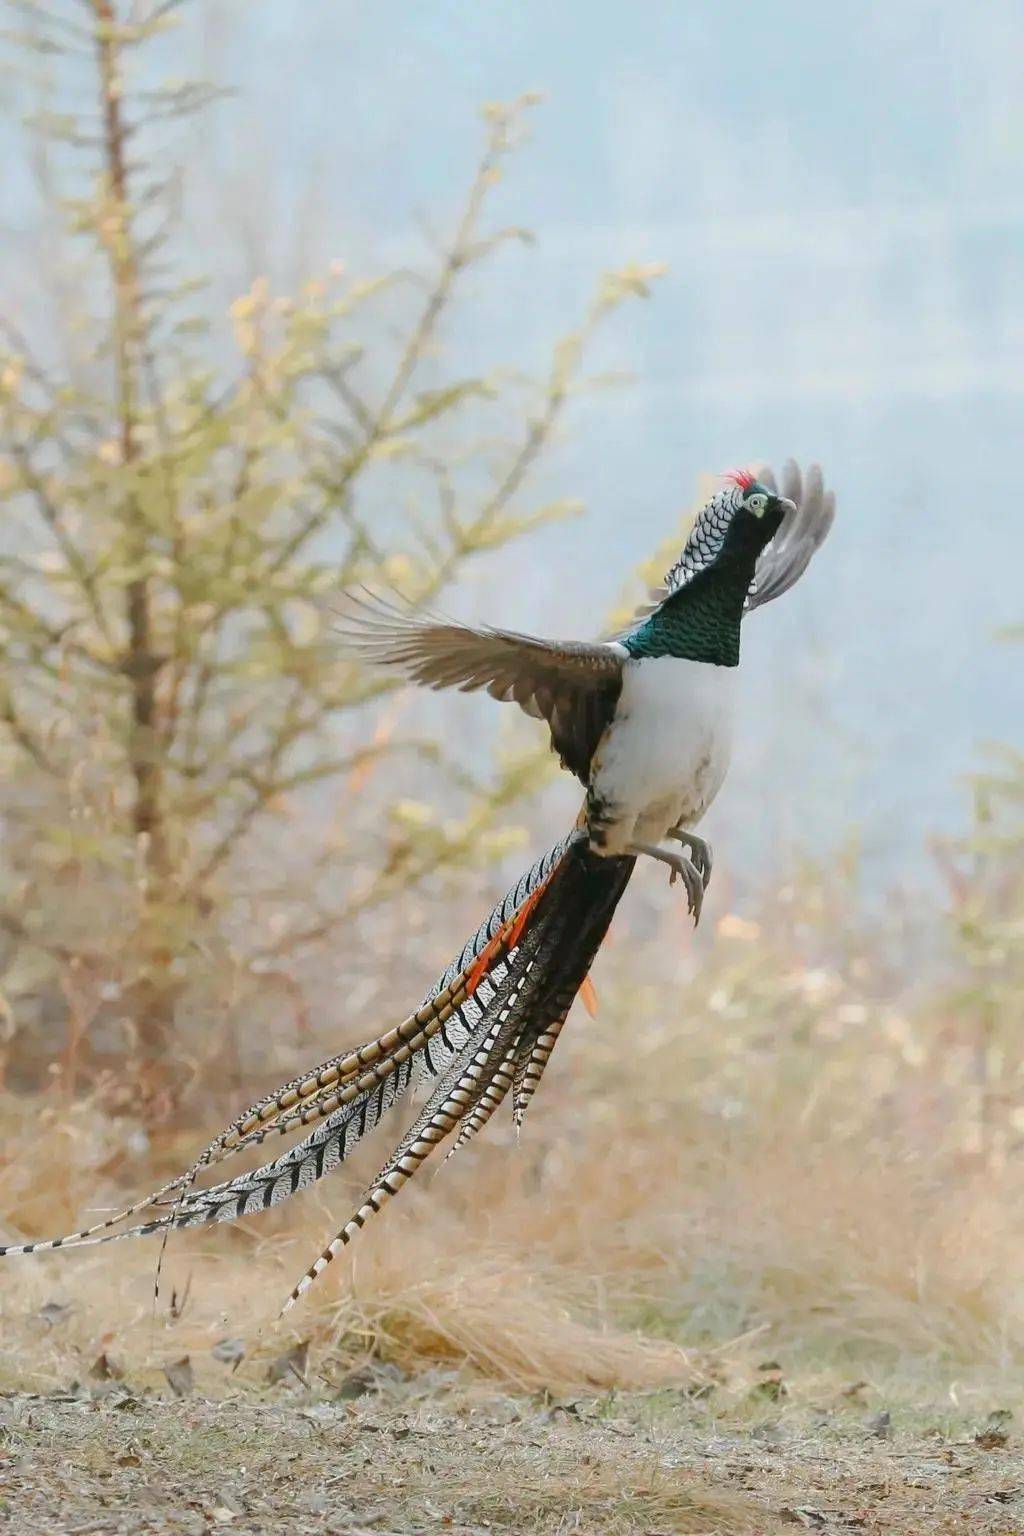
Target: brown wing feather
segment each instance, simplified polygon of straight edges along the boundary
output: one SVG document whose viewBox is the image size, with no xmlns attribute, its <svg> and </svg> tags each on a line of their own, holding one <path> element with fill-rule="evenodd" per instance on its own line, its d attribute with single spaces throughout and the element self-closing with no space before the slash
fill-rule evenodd
<svg viewBox="0 0 1024 1536">
<path fill-rule="evenodd" d="M 433 614 L 420 614 L 369 594 L 348 600 L 343 624 L 336 630 L 343 644 L 368 662 L 396 667 L 415 683 L 435 689 L 453 687 L 464 693 L 484 689 L 498 700 L 515 702 L 525 713 L 548 721 L 553 748 L 565 766 L 587 784 L 591 758 L 599 739 L 612 716 L 621 687 L 623 656 L 605 642 L 555 642 L 489 626 L 469 627 Z"/>
</svg>

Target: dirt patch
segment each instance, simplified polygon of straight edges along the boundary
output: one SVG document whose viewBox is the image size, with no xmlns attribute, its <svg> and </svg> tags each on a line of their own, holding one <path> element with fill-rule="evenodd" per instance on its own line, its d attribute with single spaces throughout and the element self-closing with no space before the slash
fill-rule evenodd
<svg viewBox="0 0 1024 1536">
<path fill-rule="evenodd" d="M 411 1382 L 356 1381 L 330 1398 L 287 1388 L 214 1400 L 136 1392 L 117 1381 L 50 1396 L 12 1394 L 0 1399 L 0 1527 L 13 1532 L 139 1536 L 143 1533 L 323 1533 L 410 1536 L 425 1531 L 547 1533 L 644 1533 L 648 1536 L 758 1536 L 804 1529 L 826 1533 L 1016 1533 L 1024 1531 L 1024 1460 L 1012 1435 L 1001 1424 L 963 1435 L 892 1424 L 885 1413 L 785 1414 L 750 1425 L 726 1425 L 680 1393 L 559 1401 L 480 1396 L 457 1386 L 415 1379 Z"/>
</svg>

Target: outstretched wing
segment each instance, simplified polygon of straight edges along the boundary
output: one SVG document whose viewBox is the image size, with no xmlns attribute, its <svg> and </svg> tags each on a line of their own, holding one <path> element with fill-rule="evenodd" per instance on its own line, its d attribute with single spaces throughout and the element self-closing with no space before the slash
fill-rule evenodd
<svg viewBox="0 0 1024 1536">
<path fill-rule="evenodd" d="M 369 661 L 398 668 L 413 682 L 437 689 L 454 686 L 464 692 L 484 689 L 497 699 L 516 702 L 527 714 L 548 720 L 553 748 L 566 766 L 586 784 L 593 752 L 614 712 L 621 687 L 624 652 L 613 642 L 555 642 L 489 626 L 472 627 L 368 595 L 350 600 L 338 635 L 352 652 Z M 812 465 L 805 476 L 791 459 L 781 470 L 781 491 L 795 505 L 758 561 L 747 602 L 748 611 L 778 597 L 796 582 L 830 530 L 835 512 L 835 493 L 826 490 L 819 465 Z M 653 592 L 629 626 L 631 630 L 666 599 L 678 583 L 672 580 Z M 773 489 L 777 485 L 771 469 L 764 470 L 759 477 Z"/>
<path fill-rule="evenodd" d="M 782 467 L 779 486 L 773 471 L 768 466 L 758 471 L 758 479 L 773 490 L 778 490 L 794 503 L 795 511 L 787 514 L 774 538 L 759 557 L 746 605 L 747 612 L 781 595 L 797 581 L 830 531 L 835 516 L 835 493 L 825 488 L 820 465 L 812 464 L 804 477 L 798 465 L 790 458 Z M 676 588 L 676 580 L 668 580 L 652 591 L 621 634 L 627 633 L 654 612 Z"/>
<path fill-rule="evenodd" d="M 778 489 L 795 504 L 795 511 L 787 515 L 774 538 L 758 560 L 747 606 L 752 609 L 776 598 L 789 589 L 803 573 L 813 555 L 828 535 L 835 516 L 835 493 L 825 488 L 822 471 L 819 465 L 812 464 L 804 477 L 794 460 L 787 460 L 781 471 L 781 486 L 777 488 L 774 474 L 769 468 L 761 472 L 760 479 L 772 489 Z"/>
<path fill-rule="evenodd" d="M 451 687 L 467 692 L 484 689 L 496 699 L 516 702 L 528 715 L 548 721 L 553 749 L 568 768 L 586 784 L 593 752 L 612 716 L 621 687 L 624 654 L 619 646 L 603 642 L 555 642 L 488 626 L 470 627 L 433 614 L 422 614 L 368 595 L 349 599 L 342 626 L 336 631 L 347 648 L 370 662 L 397 667 L 412 681 L 436 689 Z"/>
</svg>

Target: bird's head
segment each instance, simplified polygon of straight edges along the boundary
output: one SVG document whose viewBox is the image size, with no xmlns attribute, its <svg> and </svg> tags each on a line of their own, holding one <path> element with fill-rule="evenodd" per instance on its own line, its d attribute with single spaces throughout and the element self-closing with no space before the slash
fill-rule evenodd
<svg viewBox="0 0 1024 1536">
<path fill-rule="evenodd" d="M 664 580 L 670 592 L 684 585 L 700 572 L 733 556 L 753 563 L 776 534 L 784 518 L 797 510 L 793 502 L 759 480 L 749 470 L 733 470 L 722 476 L 724 484 L 698 513 L 680 558 Z"/>
<path fill-rule="evenodd" d="M 776 534 L 785 516 L 796 511 L 795 504 L 760 481 L 748 470 L 739 469 L 728 472 L 723 478 L 726 483 L 709 504 L 718 510 L 718 519 L 726 524 L 721 549 L 741 548 L 759 554 Z"/>
</svg>

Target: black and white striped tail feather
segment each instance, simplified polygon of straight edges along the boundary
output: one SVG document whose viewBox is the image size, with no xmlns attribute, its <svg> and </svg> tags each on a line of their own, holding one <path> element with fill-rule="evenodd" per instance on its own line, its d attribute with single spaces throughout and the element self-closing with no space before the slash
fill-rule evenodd
<svg viewBox="0 0 1024 1536">
<path fill-rule="evenodd" d="M 489 979 L 484 976 L 476 991 L 481 1002 L 466 996 L 467 978 L 478 956 L 514 915 L 517 907 L 547 878 L 572 839 L 566 839 L 547 852 L 510 890 L 431 989 L 417 1013 L 362 1047 L 333 1057 L 253 1104 L 205 1148 L 190 1169 L 146 1196 L 86 1228 L 51 1239 L 0 1247 L 1 1257 L 97 1243 L 233 1219 L 277 1203 L 332 1170 L 379 1121 L 411 1084 L 411 1059 L 435 1041 L 439 1059 L 431 1062 L 431 1075 L 442 1070 L 464 1044 L 488 997 Z M 283 1134 L 303 1124 L 306 1111 L 322 1125 L 281 1157 L 248 1174 L 193 1193 L 190 1188 L 203 1170 L 260 1143 L 270 1135 Z M 111 1229 L 144 1210 L 171 1205 L 172 1212 L 116 1233 Z M 501 952 L 496 953 L 491 967 L 500 970 Z M 339 1104 L 330 1107 L 335 1093 Z"/>
<path fill-rule="evenodd" d="M 511 1091 L 513 1092 L 514 1120 L 518 1131 L 527 1104 L 534 1091 L 571 1007 L 571 998 L 557 1018 L 543 1024 L 538 1032 L 536 1027 L 525 1023 L 510 1042 L 504 1058 L 496 1067 L 473 1109 L 463 1119 L 456 1139 L 446 1155 L 446 1161 L 465 1146 L 487 1123 Z M 542 1004 L 541 1018 L 547 1018 L 548 1009 Z"/>
<path fill-rule="evenodd" d="M 428 1080 L 446 1070 L 464 1047 L 488 1003 L 492 987 L 503 979 L 503 963 L 500 951 L 492 959 L 490 973 L 482 978 L 473 997 L 463 996 L 462 987 L 482 952 L 514 918 L 525 901 L 549 878 L 570 847 L 580 842 L 584 835 L 576 829 L 547 850 L 507 892 L 431 988 L 419 1010 L 422 1015 L 449 994 L 453 1005 L 445 1014 L 441 1027 L 432 1029 L 424 1047 L 414 1052 L 420 1080 Z M 358 1127 L 358 1137 L 349 1141 L 345 1148 L 346 1155 L 370 1127 L 377 1122 L 407 1085 L 407 1073 L 401 1073 L 390 1098 L 370 1107 Z M 262 1128 L 248 1134 L 252 1142 L 259 1142 L 269 1131 Z M 281 1130 L 289 1128 L 286 1121 Z"/>
<path fill-rule="evenodd" d="M 446 1154 L 446 1161 L 452 1157 L 483 1129 L 493 1115 L 501 1106 L 513 1085 L 513 1066 L 518 1045 L 514 1040 L 507 1050 L 503 1061 L 498 1064 L 489 1080 L 483 1088 L 476 1104 L 462 1119 L 455 1141 Z"/>
<path fill-rule="evenodd" d="M 328 1117 L 351 1100 L 344 1087 L 332 1086 L 325 1089 L 293 1111 L 260 1126 L 229 1147 L 220 1151 L 210 1158 L 209 1166 L 216 1166 L 221 1162 L 242 1152 L 259 1146 L 267 1140 L 282 1135 L 286 1135 L 299 1128 L 305 1129 Z M 185 1182 L 186 1176 L 182 1174 L 162 1191 L 154 1194 L 151 1204 L 158 1206 L 172 1206 L 179 1203 L 179 1196 L 174 1193 Z M 206 1186 L 197 1195 L 209 1195 L 216 1189 L 226 1188 L 232 1181 L 228 1180 L 214 1186 Z"/>
<path fill-rule="evenodd" d="M 189 1188 L 202 1171 L 266 1139 L 328 1116 L 331 1134 L 343 1129 L 346 1155 L 358 1138 L 351 1135 L 351 1124 L 358 1123 L 360 1136 L 372 1127 L 410 1083 L 410 1059 L 446 1027 L 466 1000 L 466 975 L 456 974 L 450 982 L 435 987 L 417 1013 L 365 1046 L 336 1057 L 255 1104 L 210 1143 L 189 1170 L 95 1224 L 58 1237 L 0 1247 L 2 1257 L 110 1241 L 213 1220 L 232 1219 L 244 1210 L 206 1212 L 214 1196 L 237 1186 L 237 1192 L 249 1198 L 258 1186 L 259 1176 L 274 1169 L 273 1163 L 249 1175 L 190 1195 Z M 135 1214 L 170 1204 L 183 1219 L 164 1217 L 115 1233 L 110 1230 Z M 260 1113 L 276 1102 L 278 1119 Z M 289 1152 L 289 1158 L 311 1144 L 311 1137 Z M 357 1078 L 352 1074 L 362 1060 L 370 1063 Z M 324 1079 L 324 1086 L 310 1093 L 318 1078 Z M 313 1154 L 319 1154 L 319 1141 L 313 1143 Z M 292 1164 L 278 1160 L 286 1168 Z"/>
<path fill-rule="evenodd" d="M 602 867 L 598 890 L 591 890 L 582 904 L 570 942 L 569 951 L 528 1028 L 524 1030 L 518 1042 L 512 1064 L 513 1120 L 517 1133 L 553 1052 L 572 1005 L 589 972 L 606 934 L 612 917 L 632 873 L 636 860 L 626 858 L 608 862 Z"/>
<path fill-rule="evenodd" d="M 504 1102 L 509 1093 L 513 1091 L 513 1120 L 518 1135 L 528 1105 L 535 1092 L 568 1013 L 567 1007 L 559 1019 L 553 1021 L 537 1035 L 526 1030 L 510 1045 L 502 1062 L 497 1066 L 474 1107 L 462 1120 L 455 1141 L 446 1154 L 446 1161 L 452 1157 L 481 1131 Z"/>
<path fill-rule="evenodd" d="M 407 1059 L 385 1078 L 363 1091 L 360 1096 L 330 1113 L 308 1136 L 272 1161 L 251 1172 L 189 1195 L 176 1217 L 163 1218 L 167 1226 L 199 1226 L 214 1221 L 228 1221 L 275 1206 L 335 1169 L 410 1086 L 412 1067 Z"/>
<path fill-rule="evenodd" d="M 412 1128 L 406 1133 L 364 1195 L 355 1212 L 297 1283 L 282 1309 L 282 1314 L 295 1303 L 334 1259 L 361 1231 L 369 1220 L 412 1179 L 435 1149 L 482 1104 L 489 1084 L 508 1056 L 510 1046 L 521 1027 L 522 1016 L 544 980 L 544 968 L 563 934 L 564 926 L 561 921 L 531 930 L 505 963 L 504 974 L 465 1047 L 443 1076 Z"/>
<path fill-rule="evenodd" d="M 475 1107 L 464 1119 L 455 1142 L 446 1155 L 446 1160 L 454 1155 L 485 1126 L 511 1090 L 513 1094 L 513 1120 L 518 1133 L 530 1101 L 535 1093 L 576 995 L 593 958 L 591 952 L 582 975 L 553 989 L 553 993 L 540 999 L 536 1010 L 537 1020 L 524 1025 L 510 1044 L 503 1061 L 498 1065 Z"/>
<path fill-rule="evenodd" d="M 436 982 L 415 1014 L 358 1049 L 338 1054 L 311 1071 L 293 1079 L 249 1107 L 232 1124 L 209 1143 L 188 1173 L 178 1176 L 160 1191 L 161 1195 L 187 1182 L 205 1167 L 246 1146 L 257 1145 L 269 1134 L 280 1133 L 321 1117 L 332 1096 L 327 1090 L 359 1078 L 368 1065 L 387 1060 L 403 1060 L 406 1054 L 429 1049 L 438 1033 L 443 1037 L 435 1049 L 453 1051 L 447 1034 L 461 1029 L 455 1011 L 466 1003 L 466 981 L 474 960 L 557 863 L 571 840 L 567 838 L 546 853 L 495 908 L 461 952 Z M 145 1202 L 139 1202 L 132 1209 L 139 1210 Z M 441 1070 L 440 1064 L 431 1067 L 431 1071 Z"/>
<path fill-rule="evenodd" d="M 539 1084 L 570 1010 L 566 1008 L 559 1016 L 553 1019 L 537 1034 L 525 1034 L 520 1041 L 516 1055 L 512 1063 L 513 1121 L 517 1134 L 520 1132 L 526 1112 Z"/>
<path fill-rule="evenodd" d="M 367 1067 L 401 1053 L 405 1047 L 420 1049 L 424 1037 L 428 1040 L 441 1029 L 466 996 L 465 977 L 450 969 L 416 1012 L 375 1039 L 358 1048 L 332 1057 L 318 1067 L 292 1080 L 251 1106 L 206 1147 L 194 1166 L 199 1170 L 221 1153 L 260 1128 L 309 1100 L 314 1100 L 327 1089 L 361 1076 Z"/>
<path fill-rule="evenodd" d="M 368 1220 L 414 1176 L 435 1148 L 458 1128 L 454 1151 L 478 1130 L 504 1098 L 515 1079 L 514 1059 L 524 1051 L 523 1091 L 532 1067 L 532 1086 L 525 1093 L 522 1109 L 535 1089 L 574 998 L 588 972 L 636 863 L 632 856 L 608 861 L 582 850 L 575 859 L 570 855 L 537 910 L 530 916 L 521 943 L 508 957 L 497 989 L 462 1052 L 445 1073 L 416 1123 L 401 1141 L 351 1217 L 295 1287 L 281 1312 L 287 1311 L 341 1251 L 362 1231 Z"/>
<path fill-rule="evenodd" d="M 505 926 L 514 918 L 524 903 L 549 877 L 570 848 L 586 840 L 583 830 L 575 829 L 550 848 L 521 876 L 496 905 L 438 979 L 428 995 L 426 1002 L 451 985 L 459 975 L 470 970 L 474 961 Z"/>
<path fill-rule="evenodd" d="M 548 877 L 570 848 L 584 842 L 587 834 L 581 829 L 575 829 L 545 853 L 520 879 L 498 904 L 439 980 L 439 986 L 457 974 L 456 967 L 465 967 L 517 912 L 524 902 Z M 523 1037 L 511 1042 L 505 1061 L 499 1065 L 472 1113 L 464 1118 L 455 1141 L 446 1155 L 446 1161 L 465 1146 L 487 1123 L 504 1101 L 509 1091 L 515 1087 L 515 1064 L 523 1050 Z M 537 1060 L 547 1042 L 547 1054 L 538 1070 L 530 1057 L 531 1083 L 516 1118 L 517 1127 L 521 1125 L 526 1103 L 533 1093 L 578 989 L 578 984 L 571 991 L 556 1028 L 543 1030 L 536 1040 Z M 446 1057 L 436 1041 L 418 1057 L 418 1080 L 425 1082 L 449 1065 L 455 1056 L 450 1052 Z M 542 1012 L 548 1012 L 545 999 L 541 1006 Z"/>
<path fill-rule="evenodd" d="M 429 1047 L 440 1046 L 450 1064 L 462 1050 L 488 1010 L 507 973 L 508 961 L 499 947 L 473 995 L 467 997 L 447 1015 L 443 1030 L 432 1032 L 425 1046 L 414 1040 L 406 1041 L 390 1058 L 370 1068 L 368 1074 L 353 1084 L 330 1091 L 345 1102 L 343 1111 L 336 1111 L 308 1137 L 260 1169 L 188 1195 L 182 1204 L 180 1225 L 199 1225 L 211 1220 L 229 1220 L 261 1208 L 254 1198 L 258 1193 L 266 1204 L 273 1205 L 294 1192 L 295 1166 L 301 1165 L 298 1188 L 304 1188 L 342 1161 L 393 1105 L 409 1085 L 413 1062 Z M 260 1128 L 248 1137 L 250 1144 L 261 1140 L 272 1128 Z M 372 1073 L 380 1079 L 375 1087 L 369 1079 Z M 356 1090 L 365 1085 L 370 1089 L 357 1095 Z M 443 993 L 453 991 L 450 983 Z"/>
<path fill-rule="evenodd" d="M 467 981 L 479 956 L 581 838 L 578 830 L 554 846 L 516 883 L 433 987 L 418 1013 L 360 1049 L 334 1058 L 256 1103 L 208 1146 L 191 1171 L 94 1227 L 48 1241 L 0 1248 L 0 1255 L 67 1246 L 83 1246 L 232 1219 L 273 1206 L 332 1171 L 409 1087 L 414 1062 L 422 1062 L 425 1077 L 447 1072 L 481 1031 L 483 1019 L 508 976 L 507 956 L 498 946 L 473 996 L 467 996 Z M 259 1143 L 268 1136 L 309 1123 L 306 1114 L 320 1122 L 304 1140 L 255 1172 L 194 1193 L 186 1187 L 202 1168 Z M 467 1112 L 477 1130 L 498 1105 L 491 1099 L 502 1070 L 520 1044 L 512 1030 L 486 1080 L 477 1086 Z M 159 1204 L 175 1206 L 171 1212 L 119 1232 L 107 1230 L 127 1216 Z M 589 965 L 626 880 L 621 881 L 580 979 Z M 542 1030 L 533 1047 L 539 1052 L 547 1042 Z M 583 912 L 583 929 L 591 929 L 590 912 Z M 368 1059 L 371 1065 L 357 1077 L 352 1076 Z M 579 983 L 570 990 L 565 1012 Z M 548 1055 L 558 1033 L 551 1035 Z M 632 860 L 613 861 L 631 867 Z"/>
<path fill-rule="evenodd" d="M 190 1198 L 196 1179 L 205 1168 L 275 1135 L 331 1117 L 348 1105 L 360 1104 L 344 1121 L 342 1136 L 343 1156 L 350 1150 L 347 1139 L 352 1123 L 359 1122 L 361 1137 L 370 1127 L 367 1122 L 368 1106 L 375 1101 L 373 1079 L 390 1079 L 388 1107 L 408 1084 L 408 1074 L 400 1069 L 416 1051 L 428 1049 L 434 1035 L 445 1036 L 445 1029 L 467 997 L 468 983 L 465 974 L 455 974 L 448 983 L 435 988 L 414 1015 L 354 1051 L 339 1054 L 255 1103 L 209 1144 L 175 1188 L 173 1199 L 158 1198 L 153 1205 L 172 1204 L 173 1210 L 164 1230 L 154 1279 L 154 1307 L 159 1301 L 161 1275 L 169 1231 L 182 1223 L 178 1218 L 193 1207 Z M 265 1187 L 266 1164 L 252 1180 L 239 1184 L 246 1201 L 234 1214 L 244 1214 L 257 1189 Z M 212 1190 L 202 1190 L 198 1209 L 207 1210 L 211 1204 Z M 285 1197 L 276 1185 L 268 1194 L 269 1204 Z M 235 1219 L 219 1211 L 208 1219 Z M 215 1188 L 228 1189 L 237 1181 L 228 1181 Z M 381 1107 L 372 1123 L 380 1119 Z"/>
<path fill-rule="evenodd" d="M 1 1257 L 63 1248 L 89 1246 L 232 1219 L 279 1202 L 332 1169 L 341 1158 L 333 1155 L 340 1130 L 342 1134 L 357 1115 L 363 1128 L 370 1129 L 370 1118 L 364 1111 L 381 1089 L 390 1090 L 377 1098 L 373 1125 L 408 1085 L 412 1073 L 408 1060 L 383 1077 L 351 1087 L 353 1099 L 341 1105 L 342 1122 L 338 1108 L 331 1109 L 329 1102 L 316 1107 L 315 1118 L 325 1115 L 329 1118 L 322 1137 L 308 1137 L 283 1157 L 247 1175 L 192 1193 L 182 1191 L 187 1175 L 172 1180 L 142 1200 L 88 1228 L 51 1239 L 0 1247 Z M 277 1133 L 292 1129 L 300 1121 L 296 1115 L 290 1124 L 262 1126 L 222 1153 L 226 1158 Z M 117 1232 L 109 1230 L 134 1213 L 171 1206 L 172 1212 Z M 286 1170 L 299 1166 L 288 1188 L 284 1182 Z M 347 1099 L 346 1090 L 333 1090 L 338 1100 Z M 315 1113 L 309 1108 L 301 1116 Z"/>
<path fill-rule="evenodd" d="M 112 1217 L 96 1228 L 58 1238 L 0 1249 L 0 1254 L 28 1253 L 48 1248 L 83 1246 L 237 1219 L 273 1207 L 334 1170 L 410 1086 L 414 1053 L 439 1031 L 422 1031 L 420 1037 L 409 1037 L 391 1056 L 372 1065 L 358 1080 L 331 1089 L 341 1102 L 306 1138 L 269 1163 L 248 1173 L 205 1189 L 182 1194 L 178 1182 L 168 1184 L 134 1209 L 141 1210 L 160 1203 L 173 1205 L 171 1212 L 116 1233 L 106 1229 L 117 1221 Z M 258 1127 L 227 1151 L 230 1155 L 262 1140 L 277 1128 L 272 1124 Z M 486 1000 L 491 994 L 491 983 L 485 976 L 476 990 Z M 479 1005 L 467 998 L 460 1007 L 472 1002 L 475 1017 L 480 1015 Z M 499 960 L 495 968 L 500 974 L 503 962 Z"/>
<path fill-rule="evenodd" d="M 487 945 L 513 920 L 523 905 L 549 878 L 570 849 L 585 841 L 586 833 L 580 829 L 574 829 L 545 852 L 520 878 L 493 909 L 435 984 L 439 990 L 451 985 L 454 978 L 468 970 Z M 464 1010 L 465 1022 L 446 1032 L 446 1040 L 433 1040 L 417 1061 L 418 1082 L 425 1084 L 449 1067 L 466 1041 L 478 1015 L 471 1001 Z M 461 1133 L 457 1145 L 463 1145 L 474 1132 Z M 479 1122 L 481 1128 L 489 1115 Z"/>
<path fill-rule="evenodd" d="M 161 1187 L 145 1199 L 94 1226 L 56 1238 L 0 1248 L 2 1257 L 68 1247 L 82 1247 L 227 1221 L 275 1206 L 333 1170 L 408 1088 L 413 1072 L 410 1057 L 388 1069 L 387 1076 L 377 1076 L 384 1064 L 349 1088 L 332 1090 L 342 1103 L 331 1111 L 326 1103 L 317 1110 L 327 1117 L 309 1136 L 278 1158 L 256 1170 L 202 1190 L 182 1193 L 185 1175 Z M 170 1212 L 117 1232 L 110 1230 L 129 1214 L 172 1206 Z M 232 1155 L 260 1142 L 280 1128 L 272 1124 L 259 1127 L 223 1154 Z"/>
</svg>

